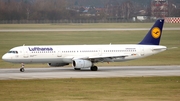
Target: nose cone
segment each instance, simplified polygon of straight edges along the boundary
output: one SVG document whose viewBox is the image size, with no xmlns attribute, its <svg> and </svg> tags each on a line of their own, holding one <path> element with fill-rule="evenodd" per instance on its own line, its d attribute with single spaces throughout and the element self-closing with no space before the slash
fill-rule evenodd
<svg viewBox="0 0 180 101">
<path fill-rule="evenodd" d="M 2 60 L 7 61 L 10 59 L 8 55 L 6 54 L 5 53 L 2 57 Z"/>
</svg>

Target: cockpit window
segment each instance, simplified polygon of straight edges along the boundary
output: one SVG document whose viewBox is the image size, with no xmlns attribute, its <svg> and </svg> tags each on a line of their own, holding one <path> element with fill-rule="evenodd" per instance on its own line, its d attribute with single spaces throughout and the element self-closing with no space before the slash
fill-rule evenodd
<svg viewBox="0 0 180 101">
<path fill-rule="evenodd" d="M 9 51 L 8 53 L 18 54 L 18 51 Z"/>
</svg>

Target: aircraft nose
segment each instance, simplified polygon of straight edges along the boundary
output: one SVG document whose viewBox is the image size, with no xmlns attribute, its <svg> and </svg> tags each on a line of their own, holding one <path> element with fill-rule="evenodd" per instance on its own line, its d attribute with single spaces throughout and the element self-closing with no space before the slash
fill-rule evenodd
<svg viewBox="0 0 180 101">
<path fill-rule="evenodd" d="M 2 56 L 2 60 L 7 61 L 9 58 L 7 54 L 5 54 Z"/>
</svg>

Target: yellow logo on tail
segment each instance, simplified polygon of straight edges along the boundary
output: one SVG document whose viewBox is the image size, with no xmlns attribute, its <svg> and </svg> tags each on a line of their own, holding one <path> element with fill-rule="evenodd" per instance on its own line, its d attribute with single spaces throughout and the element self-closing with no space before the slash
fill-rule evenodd
<svg viewBox="0 0 180 101">
<path fill-rule="evenodd" d="M 158 27 L 154 27 L 151 32 L 151 33 L 154 39 L 155 38 L 156 39 L 160 37 L 161 33 L 161 31 Z"/>
</svg>

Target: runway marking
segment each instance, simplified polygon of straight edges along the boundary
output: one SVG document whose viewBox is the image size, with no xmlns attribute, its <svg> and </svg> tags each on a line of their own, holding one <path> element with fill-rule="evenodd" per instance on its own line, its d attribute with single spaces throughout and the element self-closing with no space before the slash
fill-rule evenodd
<svg viewBox="0 0 180 101">
<path fill-rule="evenodd" d="M 25 68 L 26 70 L 24 73 L 20 72 L 18 68 L 16 69 L 0 69 L 0 80 L 19 79 L 46 79 L 65 78 L 100 78 L 119 77 L 141 77 L 160 76 L 180 76 L 180 66 L 123 66 L 119 67 L 99 67 L 99 71 L 91 71 L 88 69 L 86 69 L 79 71 L 72 70 L 74 69 L 70 67 L 56 68 Z"/>
</svg>

